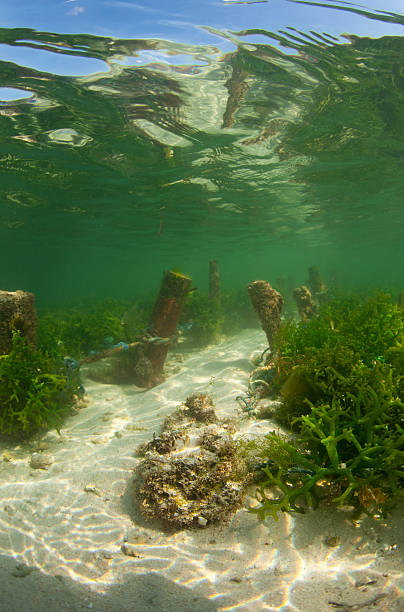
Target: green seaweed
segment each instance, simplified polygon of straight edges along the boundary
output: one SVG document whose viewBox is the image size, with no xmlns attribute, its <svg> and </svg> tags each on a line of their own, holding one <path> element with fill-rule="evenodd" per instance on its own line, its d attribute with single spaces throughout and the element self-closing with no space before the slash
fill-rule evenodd
<svg viewBox="0 0 404 612">
<path fill-rule="evenodd" d="M 403 384 L 404 361 L 403 324 L 401 311 L 384 293 L 363 299 L 336 300 L 322 307 L 317 318 L 305 323 L 285 323 L 278 336 L 273 391 L 281 391 L 282 401 L 278 416 L 298 433 L 296 443 L 275 436 L 266 450 L 267 465 L 263 468 L 264 478 L 256 493 L 260 504 L 253 510 L 263 518 L 268 514 L 276 518 L 279 511 L 302 512 L 325 499 L 337 505 L 351 505 L 358 513 L 363 512 L 374 515 L 385 515 L 403 493 L 404 463 L 404 423 Z M 290 468 L 273 459 L 280 449 L 288 454 Z M 273 495 L 271 489 L 280 492 Z"/>
<path fill-rule="evenodd" d="M 270 466 L 263 468 L 266 477 L 258 489 L 259 506 L 253 510 L 263 518 L 268 514 L 277 519 L 278 510 L 303 513 L 306 507 L 316 507 L 322 497 L 339 506 L 351 505 L 359 512 L 386 514 L 398 498 L 403 495 L 404 429 L 390 419 L 392 405 L 399 404 L 402 411 L 403 406 L 398 398 L 382 399 L 370 388 L 363 388 L 357 395 L 350 398 L 354 405 L 354 410 L 347 409 L 336 399 L 329 405 L 310 405 L 310 414 L 299 417 L 300 433 L 296 446 L 279 438 L 277 442 L 279 448 L 288 454 L 289 461 L 296 469 L 292 483 L 290 470 L 279 464 L 275 474 Z M 279 496 L 268 496 L 268 489 L 275 486 L 281 491 Z M 268 448 L 268 457 L 272 459 L 274 449 Z"/>
<path fill-rule="evenodd" d="M 74 395 L 77 390 L 78 382 L 75 376 L 71 377 L 67 375 L 63 360 L 57 360 L 37 350 L 18 332 L 13 332 L 13 341 L 12 348 L 9 354 L 0 356 L 0 434 L 14 438 L 21 438 L 28 437 L 42 428 L 59 428 L 65 415 L 73 402 Z"/>
<path fill-rule="evenodd" d="M 206 295 L 199 293 L 192 293 L 189 296 L 185 305 L 183 315 L 181 321 L 186 322 L 192 321 L 193 325 L 188 334 L 190 342 L 195 346 L 203 346 L 213 342 L 217 341 L 222 330 L 223 316 L 220 307 Z"/>
<path fill-rule="evenodd" d="M 40 349 L 50 351 L 55 345 L 55 337 L 59 346 L 58 351 L 65 355 L 78 359 L 88 355 L 93 350 L 105 349 L 104 339 L 110 338 L 116 343 L 125 339 L 125 332 L 123 324 L 123 315 L 130 305 L 127 301 L 107 300 L 91 306 L 74 307 L 68 310 L 50 311 L 41 315 L 38 322 L 38 336 Z"/>
</svg>

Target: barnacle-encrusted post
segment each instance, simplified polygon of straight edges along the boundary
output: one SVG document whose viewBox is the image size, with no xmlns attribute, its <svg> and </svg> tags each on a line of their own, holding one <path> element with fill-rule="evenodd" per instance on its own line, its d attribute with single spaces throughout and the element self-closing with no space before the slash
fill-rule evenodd
<svg viewBox="0 0 404 612">
<path fill-rule="evenodd" d="M 154 306 L 149 323 L 149 329 L 152 336 L 165 339 L 169 339 L 175 332 L 187 296 L 191 288 L 192 279 L 178 272 L 169 271 L 164 273 L 161 287 Z M 163 368 L 169 347 L 169 343 L 149 342 L 144 351 L 146 357 L 150 362 L 152 367 L 152 371 L 151 375 L 147 381 L 143 381 L 146 386 L 152 386 L 161 381 Z"/>
<path fill-rule="evenodd" d="M 275 336 L 280 327 L 281 319 L 281 314 L 284 302 L 283 296 L 273 288 L 268 281 L 259 280 L 248 283 L 248 290 L 253 307 L 259 317 L 263 329 L 267 337 L 269 346 L 273 349 Z"/>
<path fill-rule="evenodd" d="M 310 292 L 308 288 L 304 284 L 300 287 L 296 288 L 293 292 L 293 296 L 296 302 L 300 317 L 302 321 L 306 321 L 314 316 L 316 312 L 316 305 Z"/>
<path fill-rule="evenodd" d="M 11 351 L 12 345 L 12 331 L 18 331 L 35 347 L 37 338 L 36 334 L 37 322 L 37 315 L 34 303 L 34 294 L 19 290 L 14 292 L 4 291 L 0 291 L 0 354 L 7 354 Z"/>
<path fill-rule="evenodd" d="M 313 295 L 316 296 L 322 293 L 326 290 L 325 284 L 320 274 L 319 270 L 317 266 L 313 266 L 308 268 L 309 278 L 307 282 Z"/>
</svg>

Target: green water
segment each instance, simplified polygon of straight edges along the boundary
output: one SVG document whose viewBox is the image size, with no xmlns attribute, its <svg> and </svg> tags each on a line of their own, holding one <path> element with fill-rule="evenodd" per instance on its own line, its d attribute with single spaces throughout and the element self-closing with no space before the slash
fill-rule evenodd
<svg viewBox="0 0 404 612">
<path fill-rule="evenodd" d="M 191 275 L 199 289 L 207 290 L 209 260 L 218 259 L 225 287 L 240 287 L 254 278 L 290 277 L 299 285 L 307 278 L 307 266 L 318 265 L 327 280 L 333 274 L 345 287 L 403 287 L 404 185 L 404 38 L 397 36 L 336 38 L 323 32 L 290 30 L 272 32 L 262 29 L 239 32 L 214 31 L 218 46 L 176 43 L 159 39 L 118 39 L 106 36 L 50 33 L 20 28 L 0 29 L 0 43 L 43 54 L 108 61 L 110 70 L 79 77 L 65 76 L 9 61 L 0 61 L 0 82 L 5 86 L 33 92 L 33 98 L 0 103 L 0 192 L 1 288 L 33 290 L 39 303 L 115 296 L 120 297 L 141 295 L 157 289 L 164 269 L 176 267 Z M 404 24 L 404 18 L 392 13 L 387 16 L 391 23 Z M 157 52 L 165 61 L 147 61 L 148 52 Z M 231 40 L 233 50 L 221 52 L 221 42 Z M 381 19 L 380 14 L 369 13 L 363 18 Z"/>
</svg>

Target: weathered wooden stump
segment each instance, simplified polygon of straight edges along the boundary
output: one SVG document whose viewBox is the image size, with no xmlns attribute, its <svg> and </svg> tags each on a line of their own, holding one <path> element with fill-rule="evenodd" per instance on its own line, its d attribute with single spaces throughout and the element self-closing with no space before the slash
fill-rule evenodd
<svg viewBox="0 0 404 612">
<path fill-rule="evenodd" d="M 34 294 L 19 290 L 14 292 L 4 291 L 0 291 L 0 354 L 8 354 L 12 347 L 12 331 L 20 331 L 22 336 L 26 337 L 30 343 L 36 346 L 37 337 L 36 333 L 37 323 L 37 315 L 34 303 Z"/>
<path fill-rule="evenodd" d="M 162 379 L 163 368 L 170 344 L 169 340 L 175 332 L 187 296 L 191 290 L 192 279 L 180 273 L 169 271 L 164 274 L 160 290 L 155 302 L 148 327 L 152 336 L 150 340 L 146 345 L 144 349 L 144 356 L 150 361 L 152 368 L 152 375 L 147 377 L 150 379 L 143 381 L 144 386 L 152 386 L 159 383 Z M 152 341 L 154 336 L 156 339 L 155 343 Z M 167 342 L 163 342 L 166 338 Z"/>
<path fill-rule="evenodd" d="M 279 329 L 281 321 L 281 314 L 284 302 L 283 296 L 270 285 L 267 281 L 259 280 L 248 283 L 248 290 L 253 307 L 257 313 L 263 329 L 266 334 L 270 348 L 273 349 L 275 336 Z"/>
</svg>

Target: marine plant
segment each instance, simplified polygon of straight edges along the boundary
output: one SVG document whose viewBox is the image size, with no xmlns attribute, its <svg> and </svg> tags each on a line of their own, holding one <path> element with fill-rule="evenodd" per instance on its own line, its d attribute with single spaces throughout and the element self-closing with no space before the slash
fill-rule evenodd
<svg viewBox="0 0 404 612">
<path fill-rule="evenodd" d="M 355 395 L 349 393 L 352 406 L 344 407 L 337 397 L 330 404 L 310 405 L 310 413 L 298 418 L 300 432 L 297 444 L 293 444 L 273 435 L 272 445 L 288 454 L 289 468 L 273 462 L 274 450 L 269 446 L 267 453 L 269 464 L 262 468 L 265 476 L 257 492 L 259 506 L 253 510 L 263 518 L 268 514 L 276 518 L 279 511 L 304 512 L 306 507 L 316 507 L 322 498 L 340 506 L 351 505 L 359 512 L 371 514 L 386 514 L 403 492 L 404 468 L 404 428 L 394 423 L 391 416 L 397 406 L 403 411 L 403 404 L 395 397 L 379 397 L 371 387 L 364 387 Z M 274 487 L 278 489 L 279 495 L 268 494 Z"/>
<path fill-rule="evenodd" d="M 185 323 L 192 322 L 192 327 L 188 333 L 190 341 L 194 346 L 203 346 L 217 340 L 222 330 L 223 316 L 221 310 L 214 301 L 210 300 L 209 296 L 196 292 L 190 294 L 185 305 L 182 317 L 181 322 Z"/>
<path fill-rule="evenodd" d="M 13 341 L 12 348 L 9 354 L 0 356 L 0 434 L 15 438 L 26 438 L 42 428 L 60 427 L 63 418 L 74 401 L 74 395 L 79 391 L 77 374 L 68 375 L 68 370 L 62 359 L 58 360 L 36 349 L 18 332 L 13 332 Z"/>
<path fill-rule="evenodd" d="M 87 355 L 93 350 L 106 349 L 105 343 L 109 338 L 112 344 L 126 339 L 123 324 L 123 316 L 130 306 L 129 302 L 116 300 L 106 300 L 90 306 L 77 306 L 67 310 L 49 311 L 40 316 L 38 324 L 38 334 L 39 344 L 42 349 L 48 351 L 50 346 L 54 346 L 55 337 L 59 344 L 59 349 L 63 354 L 78 359 Z"/>
<path fill-rule="evenodd" d="M 343 347 L 356 355 L 368 366 L 376 359 L 383 359 L 384 353 L 404 339 L 404 324 L 401 311 L 388 294 L 378 293 L 363 299 L 350 295 L 345 298 L 341 295 L 321 306 L 317 317 L 301 323 L 290 320 L 283 322 L 277 337 L 275 349 L 276 357 L 275 367 L 277 374 L 273 387 L 279 390 L 293 370 L 295 366 L 310 358 L 316 350 L 327 347 L 331 349 L 336 346 Z"/>
<path fill-rule="evenodd" d="M 386 514 L 403 492 L 404 466 L 404 379 L 403 323 L 400 309 L 383 293 L 363 299 L 336 300 L 321 308 L 317 318 L 301 324 L 290 322 L 283 325 L 277 340 L 277 352 L 273 365 L 275 371 L 273 391 L 281 394 L 282 400 L 279 417 L 297 432 L 296 442 L 274 435 L 264 452 L 266 464 L 263 468 L 263 479 L 257 491 L 259 505 L 253 510 L 262 517 L 268 514 L 276 517 L 279 511 L 302 512 L 308 507 L 315 507 L 321 499 L 340 505 L 351 505 L 360 513 Z M 287 465 L 275 460 L 281 450 L 288 455 Z"/>
</svg>

